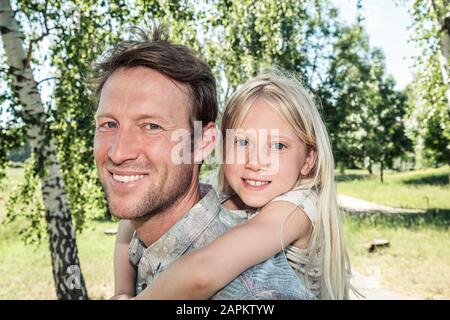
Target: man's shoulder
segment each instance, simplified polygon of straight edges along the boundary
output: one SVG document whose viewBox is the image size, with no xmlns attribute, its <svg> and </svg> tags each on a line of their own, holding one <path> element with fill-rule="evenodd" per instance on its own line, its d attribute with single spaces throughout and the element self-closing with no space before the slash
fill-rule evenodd
<svg viewBox="0 0 450 320">
<path fill-rule="evenodd" d="M 311 300 L 316 298 L 303 284 L 289 265 L 282 252 L 275 256 L 263 262 L 248 269 L 230 283 L 215 295 L 212 299 L 225 300 L 231 299 L 246 300 Z"/>
</svg>

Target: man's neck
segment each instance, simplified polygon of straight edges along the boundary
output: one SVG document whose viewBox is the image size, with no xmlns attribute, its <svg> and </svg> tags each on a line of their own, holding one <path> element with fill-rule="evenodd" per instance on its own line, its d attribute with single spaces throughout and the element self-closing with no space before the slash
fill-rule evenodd
<svg viewBox="0 0 450 320">
<path fill-rule="evenodd" d="M 139 237 L 144 243 L 148 247 L 159 239 L 189 211 L 196 204 L 200 201 L 200 192 L 198 180 L 196 183 L 192 183 L 188 191 L 171 207 L 164 211 L 157 214 L 146 220 L 138 219 L 130 220 Z"/>
</svg>

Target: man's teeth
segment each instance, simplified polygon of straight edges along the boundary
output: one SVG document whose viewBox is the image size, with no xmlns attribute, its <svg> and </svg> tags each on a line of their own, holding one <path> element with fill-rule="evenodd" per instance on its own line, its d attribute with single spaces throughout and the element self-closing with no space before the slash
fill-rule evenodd
<svg viewBox="0 0 450 320">
<path fill-rule="evenodd" d="M 136 181 L 141 179 L 144 178 L 145 175 L 139 175 L 127 176 L 123 176 L 115 174 L 113 174 L 113 179 L 120 182 L 124 183 Z"/>
<path fill-rule="evenodd" d="M 269 183 L 269 181 L 261 181 L 249 180 L 245 180 L 245 182 L 253 186 L 258 186 L 265 185 Z"/>
</svg>

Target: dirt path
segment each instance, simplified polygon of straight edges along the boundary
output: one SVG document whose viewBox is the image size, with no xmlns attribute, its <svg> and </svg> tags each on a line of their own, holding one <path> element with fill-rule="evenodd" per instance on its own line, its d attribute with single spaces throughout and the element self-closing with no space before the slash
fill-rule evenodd
<svg viewBox="0 0 450 320">
<path fill-rule="evenodd" d="M 410 209 L 398 208 L 390 207 L 382 205 L 355 198 L 345 195 L 339 194 L 338 199 L 339 205 L 346 210 L 360 212 L 375 212 L 398 213 L 423 213 L 426 211 L 419 209 Z"/>
<path fill-rule="evenodd" d="M 355 300 L 416 300 L 419 298 L 408 296 L 382 288 L 380 282 L 380 275 L 365 276 L 355 270 L 352 270 L 353 276 L 351 280 L 352 285 L 365 297 L 361 297 L 351 292 L 350 295 L 350 299 Z"/>
<path fill-rule="evenodd" d="M 353 269 L 352 285 L 365 297 L 358 296 L 352 292 L 350 295 L 351 299 L 356 300 L 416 300 L 416 297 L 408 296 L 382 288 L 380 283 L 381 274 L 369 276 L 364 275 Z M 340 194 L 338 198 L 339 205 L 347 211 L 362 212 L 381 212 L 394 214 L 397 213 L 424 213 L 424 210 L 416 209 L 412 209 L 394 208 L 370 202 L 363 200 Z"/>
</svg>

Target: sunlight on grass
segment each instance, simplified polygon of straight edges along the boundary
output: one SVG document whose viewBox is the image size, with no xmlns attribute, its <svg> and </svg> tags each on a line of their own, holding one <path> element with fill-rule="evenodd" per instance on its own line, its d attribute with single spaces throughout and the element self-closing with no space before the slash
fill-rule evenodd
<svg viewBox="0 0 450 320">
<path fill-rule="evenodd" d="M 16 237 L 1 240 L 0 247 L 0 299 L 56 299 L 52 273 L 50 255 L 46 238 L 41 244 L 36 246 L 26 245 Z M 118 224 L 111 222 L 92 222 L 82 234 L 77 235 L 77 242 L 81 267 L 90 299 L 107 299 L 113 295 L 114 284 L 113 279 L 113 266 L 114 236 L 104 234 L 105 229 L 115 229 Z"/>
<path fill-rule="evenodd" d="M 450 233 L 448 228 L 442 228 L 425 225 L 407 228 L 401 223 L 387 223 L 382 220 L 368 222 L 363 219 L 348 215 L 345 220 L 345 228 L 351 260 L 354 268 L 359 272 L 363 274 L 377 277 L 383 287 L 393 291 L 423 299 L 450 299 Z M 367 246 L 373 239 L 387 239 L 390 243 L 389 247 L 378 250 L 373 253 L 368 253 Z"/>
<path fill-rule="evenodd" d="M 24 168 L 7 168 L 6 173 L 7 177 L 2 181 L 2 185 L 0 191 L 0 220 L 2 220 L 6 214 L 5 208 L 8 198 L 12 191 L 17 190 L 19 183 L 23 181 L 24 173 Z"/>
<path fill-rule="evenodd" d="M 0 299 L 56 299 L 48 243 L 46 238 L 38 245 L 24 245 L 18 233 L 23 223 L 23 217 L 19 217 L 13 222 L 7 224 L 3 223 L 6 215 L 5 206 L 9 195 L 23 180 L 23 168 L 8 168 L 7 177 L 4 182 L 4 190 L 0 194 Z M 77 235 L 77 241 L 80 263 L 90 299 L 107 299 L 113 295 L 113 266 L 114 236 L 104 234 L 105 229 L 113 229 L 117 228 L 117 223 L 92 221 L 87 223 L 85 231 Z"/>
<path fill-rule="evenodd" d="M 338 184 L 338 192 L 346 195 L 389 206 L 396 207 L 416 209 L 431 209 L 450 210 L 450 186 L 448 183 L 449 167 L 444 167 L 436 169 L 429 169 L 409 172 L 385 174 L 385 183 L 381 183 L 378 176 L 367 176 L 360 172 L 356 173 L 349 171 L 343 176 L 337 176 Z M 346 179 L 349 175 L 352 179 Z"/>
<path fill-rule="evenodd" d="M 50 256 L 48 248 L 45 244 L 35 248 L 24 245 L 19 239 L 13 239 L 9 241 L 2 241 L 0 244 L 0 276 L 0 299 L 56 299 L 50 261 Z"/>
</svg>

